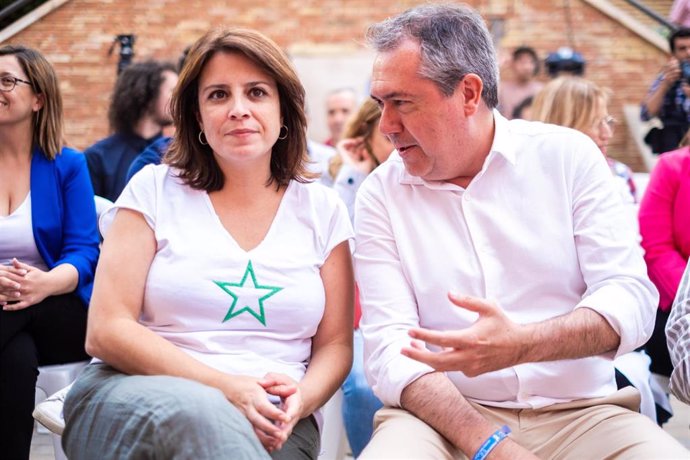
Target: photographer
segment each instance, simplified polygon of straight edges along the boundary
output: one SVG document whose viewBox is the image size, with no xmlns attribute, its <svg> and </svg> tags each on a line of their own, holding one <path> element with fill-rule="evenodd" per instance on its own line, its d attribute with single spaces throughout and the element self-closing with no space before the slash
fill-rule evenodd
<svg viewBox="0 0 690 460">
<path fill-rule="evenodd" d="M 682 28 L 670 35 L 669 42 L 672 58 L 662 67 L 661 72 L 652 85 L 641 107 L 641 119 L 647 121 L 654 117 L 658 117 L 663 124 L 663 129 L 654 128 L 646 135 L 645 140 L 656 154 L 676 149 L 680 141 L 690 126 L 690 62 L 690 29 Z"/>
</svg>

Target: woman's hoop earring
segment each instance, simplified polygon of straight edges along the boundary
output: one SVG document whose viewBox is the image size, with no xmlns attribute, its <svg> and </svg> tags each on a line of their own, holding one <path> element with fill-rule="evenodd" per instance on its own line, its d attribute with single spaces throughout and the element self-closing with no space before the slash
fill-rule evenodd
<svg viewBox="0 0 690 460">
<path fill-rule="evenodd" d="M 280 134 L 278 138 L 280 140 L 283 140 L 287 138 L 288 136 L 288 128 L 286 125 L 282 125 L 280 129 L 281 133 L 283 129 L 285 130 L 285 134 L 281 136 Z"/>
<path fill-rule="evenodd" d="M 203 140 L 202 139 L 202 135 L 204 135 L 204 134 L 203 130 L 199 132 L 198 136 L 198 140 L 201 145 L 208 145 L 208 142 Z"/>
</svg>

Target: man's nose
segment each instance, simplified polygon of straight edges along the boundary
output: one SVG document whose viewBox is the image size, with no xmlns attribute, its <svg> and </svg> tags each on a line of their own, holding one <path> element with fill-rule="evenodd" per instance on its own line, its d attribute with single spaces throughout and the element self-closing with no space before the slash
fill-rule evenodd
<svg viewBox="0 0 690 460">
<path fill-rule="evenodd" d="M 401 130 L 401 126 L 400 122 L 399 117 L 395 111 L 383 104 L 382 111 L 379 123 L 379 129 L 383 134 L 388 136 L 399 133 Z"/>
</svg>

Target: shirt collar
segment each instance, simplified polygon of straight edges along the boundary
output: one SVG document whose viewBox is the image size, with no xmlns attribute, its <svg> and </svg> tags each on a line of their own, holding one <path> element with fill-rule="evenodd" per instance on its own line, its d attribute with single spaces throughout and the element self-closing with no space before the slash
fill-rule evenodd
<svg viewBox="0 0 690 460">
<path fill-rule="evenodd" d="M 493 113 L 495 124 L 495 129 L 493 142 L 489 153 L 481 170 L 480 175 L 485 171 L 488 165 L 496 155 L 501 155 L 512 165 L 516 165 L 516 155 L 514 143 L 511 141 L 509 121 L 498 112 L 495 108 Z M 400 183 L 408 185 L 425 185 L 433 189 L 458 189 L 459 187 L 453 184 L 441 181 L 428 181 L 416 176 L 410 175 L 406 170 L 403 165 L 400 176 Z M 397 151 L 394 151 L 390 159 L 402 163 Z"/>
</svg>

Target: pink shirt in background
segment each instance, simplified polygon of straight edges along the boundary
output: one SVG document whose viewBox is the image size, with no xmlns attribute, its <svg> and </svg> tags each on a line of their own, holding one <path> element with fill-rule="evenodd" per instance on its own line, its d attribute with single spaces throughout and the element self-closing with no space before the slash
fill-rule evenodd
<svg viewBox="0 0 690 460">
<path fill-rule="evenodd" d="M 686 147 L 662 155 L 652 173 L 639 209 L 640 230 L 649 276 L 659 291 L 660 295 L 659 309 L 669 312 L 690 254 L 690 148 Z"/>
<path fill-rule="evenodd" d="M 690 27 L 690 0 L 675 0 L 673 4 L 669 15 L 669 19 L 672 23 L 686 27 Z"/>
</svg>

